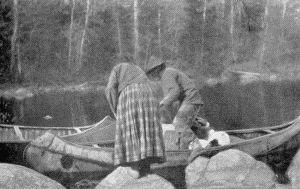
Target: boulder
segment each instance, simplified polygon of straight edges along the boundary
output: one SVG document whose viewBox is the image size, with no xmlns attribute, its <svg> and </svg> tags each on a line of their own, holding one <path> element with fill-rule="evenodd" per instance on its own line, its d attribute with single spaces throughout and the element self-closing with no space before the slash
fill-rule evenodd
<svg viewBox="0 0 300 189">
<path fill-rule="evenodd" d="M 118 188 L 127 189 L 141 189 L 139 188 L 148 189 L 155 189 L 159 188 L 170 189 L 175 189 L 173 185 L 163 178 L 159 176 L 154 174 L 148 175 L 144 177 L 138 179 L 133 176 L 130 172 L 131 171 L 129 167 L 118 167 L 118 168 L 105 178 L 97 185 L 95 189 L 114 189 Z"/>
<path fill-rule="evenodd" d="M 293 187 L 289 184 L 276 184 L 274 188 L 271 189 L 293 189 L 295 188 L 291 188 Z"/>
<path fill-rule="evenodd" d="M 0 188 L 19 189 L 66 189 L 62 185 L 55 181 L 31 169 L 18 165 L 2 163 L 0 163 L 0 168 L 1 172 L 0 177 Z"/>
<path fill-rule="evenodd" d="M 250 187 L 257 188 L 273 188 L 276 184 L 276 177 L 271 168 L 262 162 L 256 160 L 251 156 L 241 151 L 232 149 L 219 153 L 211 158 L 198 157 L 191 163 L 186 167 L 186 182 L 187 188 L 220 188 L 224 187 L 235 188 L 246 188 Z"/>
<path fill-rule="evenodd" d="M 287 173 L 288 176 L 290 180 L 290 184 L 291 184 L 293 188 L 298 188 L 300 185 L 300 150 L 298 150 L 298 151 L 294 157 L 293 158 L 291 163 L 288 168 Z"/>
<path fill-rule="evenodd" d="M 77 182 L 69 188 L 72 189 L 95 189 L 96 187 L 100 182 L 99 180 L 92 180 L 85 179 L 81 180 Z"/>
</svg>

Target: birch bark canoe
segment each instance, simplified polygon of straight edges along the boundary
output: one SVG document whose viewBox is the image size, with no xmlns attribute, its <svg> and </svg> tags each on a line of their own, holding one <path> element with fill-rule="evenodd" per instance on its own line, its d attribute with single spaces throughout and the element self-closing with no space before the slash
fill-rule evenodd
<svg viewBox="0 0 300 189">
<path fill-rule="evenodd" d="M 29 144 L 24 152 L 26 160 L 32 168 L 44 174 L 55 173 L 81 173 L 87 175 L 96 173 L 106 174 L 114 169 L 113 162 L 113 146 L 106 145 L 108 143 L 100 139 L 108 134 L 102 131 L 98 134 L 99 142 L 95 141 L 93 145 L 87 146 L 73 143 L 66 140 L 49 132 L 33 141 Z M 211 157 L 221 151 L 233 148 L 243 151 L 255 157 L 262 156 L 272 153 L 283 153 L 292 149 L 298 148 L 300 144 L 300 116 L 293 121 L 276 126 L 269 127 L 226 131 L 230 136 L 231 142 L 229 145 L 199 149 L 192 151 L 182 151 L 174 149 L 170 143 L 174 142 L 174 138 L 177 135 L 173 129 L 164 129 L 164 136 L 166 147 L 167 162 L 160 164 L 152 164 L 151 169 L 155 172 L 156 170 L 181 166 L 185 166 L 199 156 Z"/>
<path fill-rule="evenodd" d="M 16 125 L 0 124 L 0 143 L 28 143 L 33 140 L 50 130 L 53 133 L 64 138 L 65 140 L 73 142 L 79 142 L 83 143 L 88 142 L 95 139 L 93 138 L 99 134 L 96 132 L 107 132 L 105 131 L 101 131 L 101 129 L 108 127 L 114 128 L 115 122 L 116 121 L 109 116 L 106 116 L 103 120 L 91 125 L 82 126 L 66 127 L 61 126 L 53 127 L 31 126 Z M 114 137 L 114 130 L 109 132 L 113 132 Z M 108 130 L 110 129 L 105 129 Z"/>
</svg>

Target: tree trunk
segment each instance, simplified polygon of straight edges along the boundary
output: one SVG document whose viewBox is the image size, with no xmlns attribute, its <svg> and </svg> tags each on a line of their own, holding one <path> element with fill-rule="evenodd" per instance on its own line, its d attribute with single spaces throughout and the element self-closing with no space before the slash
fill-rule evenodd
<svg viewBox="0 0 300 189">
<path fill-rule="evenodd" d="M 173 66 L 173 62 L 177 55 L 177 54 L 174 53 L 176 44 L 178 43 L 176 43 L 177 41 L 177 37 L 178 29 L 175 30 L 174 38 L 172 48 L 171 54 L 172 53 L 171 59 L 171 63 Z"/>
<path fill-rule="evenodd" d="M 161 46 L 162 48 L 161 39 L 161 10 L 159 7 L 158 12 L 158 42 L 159 52 L 159 56 L 162 57 L 162 50 Z"/>
<path fill-rule="evenodd" d="M 146 54 L 145 59 L 144 68 L 147 68 L 148 66 L 147 64 L 148 60 L 147 62 L 149 55 L 149 50 L 151 42 L 151 36 L 148 37 L 148 38 L 146 50 Z"/>
<path fill-rule="evenodd" d="M 200 60 L 200 69 L 199 69 L 201 74 L 203 74 L 204 58 L 204 39 L 206 19 L 207 0 L 204 0 L 203 9 L 202 18 L 202 22 L 201 37 L 201 45 Z"/>
<path fill-rule="evenodd" d="M 259 62 L 259 66 L 258 64 L 259 69 L 261 69 L 264 59 L 264 55 L 266 47 L 266 39 L 268 31 L 268 20 L 267 20 L 269 12 L 268 11 L 269 4 L 269 0 L 267 0 L 266 7 L 265 6 L 264 21 L 264 28 L 263 43 L 260 57 Z"/>
<path fill-rule="evenodd" d="M 11 64 L 10 69 L 11 67 L 11 72 L 13 73 L 15 81 L 18 80 L 19 74 L 20 76 L 19 70 L 16 70 L 16 65 L 19 66 L 18 63 L 17 56 L 19 55 L 17 54 L 18 48 L 18 44 L 17 46 L 18 40 L 17 41 L 19 25 L 18 20 L 19 15 L 18 17 L 19 12 L 18 7 L 18 0 L 14 0 L 13 3 L 13 24 L 14 22 L 13 33 L 11 43 Z"/>
<path fill-rule="evenodd" d="M 233 63 L 236 63 L 235 45 L 234 36 L 234 5 L 233 0 L 231 0 L 230 3 L 230 27 L 231 43 L 231 51 L 232 59 Z"/>
<path fill-rule="evenodd" d="M 75 2 L 74 0 L 70 0 L 71 6 L 71 18 L 69 32 L 69 44 L 68 59 L 68 66 L 69 70 L 71 68 L 72 56 L 72 36 L 73 28 L 74 14 Z"/>
<path fill-rule="evenodd" d="M 87 0 L 86 15 L 85 23 L 82 36 L 80 47 L 79 63 L 79 64 L 76 70 L 77 72 L 81 69 L 82 65 L 82 59 L 83 55 L 84 45 L 86 35 L 87 25 L 88 27 L 89 16 L 90 4 L 90 0 Z"/>
<path fill-rule="evenodd" d="M 21 79 L 22 67 L 20 53 L 20 43 L 17 42 L 16 46 L 17 48 L 17 61 L 18 65 L 17 63 L 18 67 L 17 65 L 18 75 L 19 79 Z"/>
<path fill-rule="evenodd" d="M 281 41 L 283 41 L 284 35 L 284 23 L 286 11 L 286 5 L 288 1 L 289 0 L 283 0 L 282 4 L 283 3 L 282 17 L 281 20 L 281 39 L 282 37 Z"/>
<path fill-rule="evenodd" d="M 121 59 L 123 55 L 122 44 L 122 37 L 121 32 L 120 17 L 119 2 L 120 1 L 117 1 L 117 5 L 115 10 L 116 16 L 117 25 L 118 37 L 118 41 L 119 53 L 118 57 L 119 55 L 119 59 Z"/>
<path fill-rule="evenodd" d="M 217 8 L 217 27 L 222 31 L 224 23 L 224 19 L 225 13 L 224 14 L 225 8 L 225 0 L 221 0 L 220 2 L 221 4 L 219 8 L 218 10 Z"/>
<path fill-rule="evenodd" d="M 134 8 L 133 6 L 134 10 L 133 9 L 134 13 L 134 59 L 136 62 L 139 50 L 139 37 L 138 26 L 139 28 L 138 19 L 138 12 L 139 14 L 138 5 L 138 0 L 134 0 Z"/>
</svg>

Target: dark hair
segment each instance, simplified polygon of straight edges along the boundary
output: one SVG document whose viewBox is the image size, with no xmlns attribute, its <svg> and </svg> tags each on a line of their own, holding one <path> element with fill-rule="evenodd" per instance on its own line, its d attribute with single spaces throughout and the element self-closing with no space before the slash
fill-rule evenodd
<svg viewBox="0 0 300 189">
<path fill-rule="evenodd" d="M 194 133 L 199 139 L 206 139 L 208 136 L 209 131 L 213 129 L 214 128 L 210 126 L 206 126 L 207 122 L 204 118 L 199 117 L 195 117 L 195 118 L 190 119 L 188 124 L 191 129 Z"/>
<path fill-rule="evenodd" d="M 147 70 L 147 74 L 156 73 L 154 72 L 162 71 L 166 69 L 166 67 L 165 63 L 164 63 L 160 64 L 160 65 L 155 67 L 148 71 Z"/>
</svg>

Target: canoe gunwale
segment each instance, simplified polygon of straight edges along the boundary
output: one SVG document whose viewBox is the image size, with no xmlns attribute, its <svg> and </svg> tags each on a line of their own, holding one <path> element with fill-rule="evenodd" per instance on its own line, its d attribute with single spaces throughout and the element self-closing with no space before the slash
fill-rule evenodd
<svg viewBox="0 0 300 189">
<path fill-rule="evenodd" d="M 76 128 L 83 129 L 87 129 L 94 126 L 95 125 L 99 124 L 101 122 L 97 122 L 97 123 L 90 125 L 82 126 L 66 127 L 55 127 L 33 126 L 17 125 L 0 124 L 0 127 L 6 128 L 10 128 L 13 129 L 13 127 L 18 127 L 20 129 L 32 129 L 49 130 L 61 130 L 59 129 L 64 130 L 74 130 Z"/>
<path fill-rule="evenodd" d="M 100 121 L 92 125 L 75 127 L 43 127 L 21 126 L 19 127 L 15 125 L 5 125 L 5 128 L 8 128 L 7 132 L 13 132 L 16 137 L 19 138 L 17 141 L 15 138 L 6 140 L 1 140 L 0 138 L 0 144 L 7 143 L 16 143 L 14 144 L 21 143 L 28 143 L 35 139 L 27 139 L 21 140 L 20 141 L 20 137 L 18 137 L 18 133 L 14 132 L 17 130 L 14 128 L 18 127 L 18 130 L 22 130 L 21 131 L 30 133 L 30 132 L 34 133 L 38 131 L 40 131 L 43 133 L 50 131 L 56 132 L 59 131 L 63 132 L 68 131 L 75 131 L 75 133 L 64 135 L 59 137 L 66 138 L 70 138 L 78 136 L 83 135 L 89 131 L 90 131 L 98 127 L 98 125 L 102 127 L 96 130 L 102 130 L 106 129 L 111 125 L 105 125 L 103 128 L 101 125 L 107 121 L 114 121 L 112 120 L 114 119 L 109 116 L 107 116 Z M 82 132 L 77 132 L 77 130 L 79 130 Z M 84 144 L 86 143 L 81 143 L 82 145 L 86 145 Z M 0 123 L 0 129 L 3 124 L 1 125 Z M 106 142 L 111 142 L 109 141 L 103 141 Z M 22 137 L 24 137 L 23 134 Z M 90 144 L 86 144 L 87 145 L 89 145 Z"/>
<path fill-rule="evenodd" d="M 110 118 L 113 119 L 109 116 L 107 116 L 100 120 L 100 121 L 90 125 L 82 126 L 63 127 L 52 127 L 36 126 L 32 126 L 18 125 L 2 124 L 0 124 L 0 128 L 2 127 L 9 128 L 13 129 L 13 127 L 18 127 L 20 129 L 32 129 L 49 130 L 75 130 L 75 128 L 78 129 L 88 129 L 93 127 L 97 125 L 102 123 L 105 120 Z"/>
<path fill-rule="evenodd" d="M 12 125 L 4 124 L 0 124 L 0 128 L 3 127 L 8 128 L 14 130 L 14 127 L 18 127 L 18 129 L 23 130 L 31 130 L 29 129 L 36 130 L 40 130 L 44 131 L 51 130 L 56 131 L 58 130 L 63 131 L 67 131 L 71 130 L 75 131 L 75 133 L 66 135 L 64 135 L 70 137 L 81 134 L 93 128 L 97 125 L 101 124 L 104 120 L 109 119 L 114 120 L 110 116 L 106 116 L 105 118 L 98 122 L 94 124 L 86 126 L 63 127 L 46 127 L 32 126 Z M 265 132 L 265 130 L 275 130 L 282 129 L 291 125 L 295 122 L 295 119 L 292 121 L 275 126 L 272 126 L 260 128 L 254 128 L 238 130 L 223 130 L 229 134 L 250 133 L 261 132 Z M 33 140 L 31 139 L 24 139 L 23 141 L 21 140 L 0 140 L 0 144 L 3 143 L 27 143 Z M 115 141 L 112 140 L 108 141 L 97 141 L 97 145 L 98 144 L 115 143 L 113 142 Z M 92 142 L 86 144 L 82 143 L 80 144 L 84 145 L 90 145 L 94 143 Z M 79 128 L 82 132 L 80 133 L 76 132 Z"/>
<path fill-rule="evenodd" d="M 224 132 L 229 133 L 252 133 L 268 130 L 276 130 L 280 129 L 281 130 L 291 126 L 295 121 L 297 118 L 289 122 L 281 124 L 282 125 L 273 126 L 258 128 L 243 129 L 239 130 L 224 130 Z"/>
</svg>

